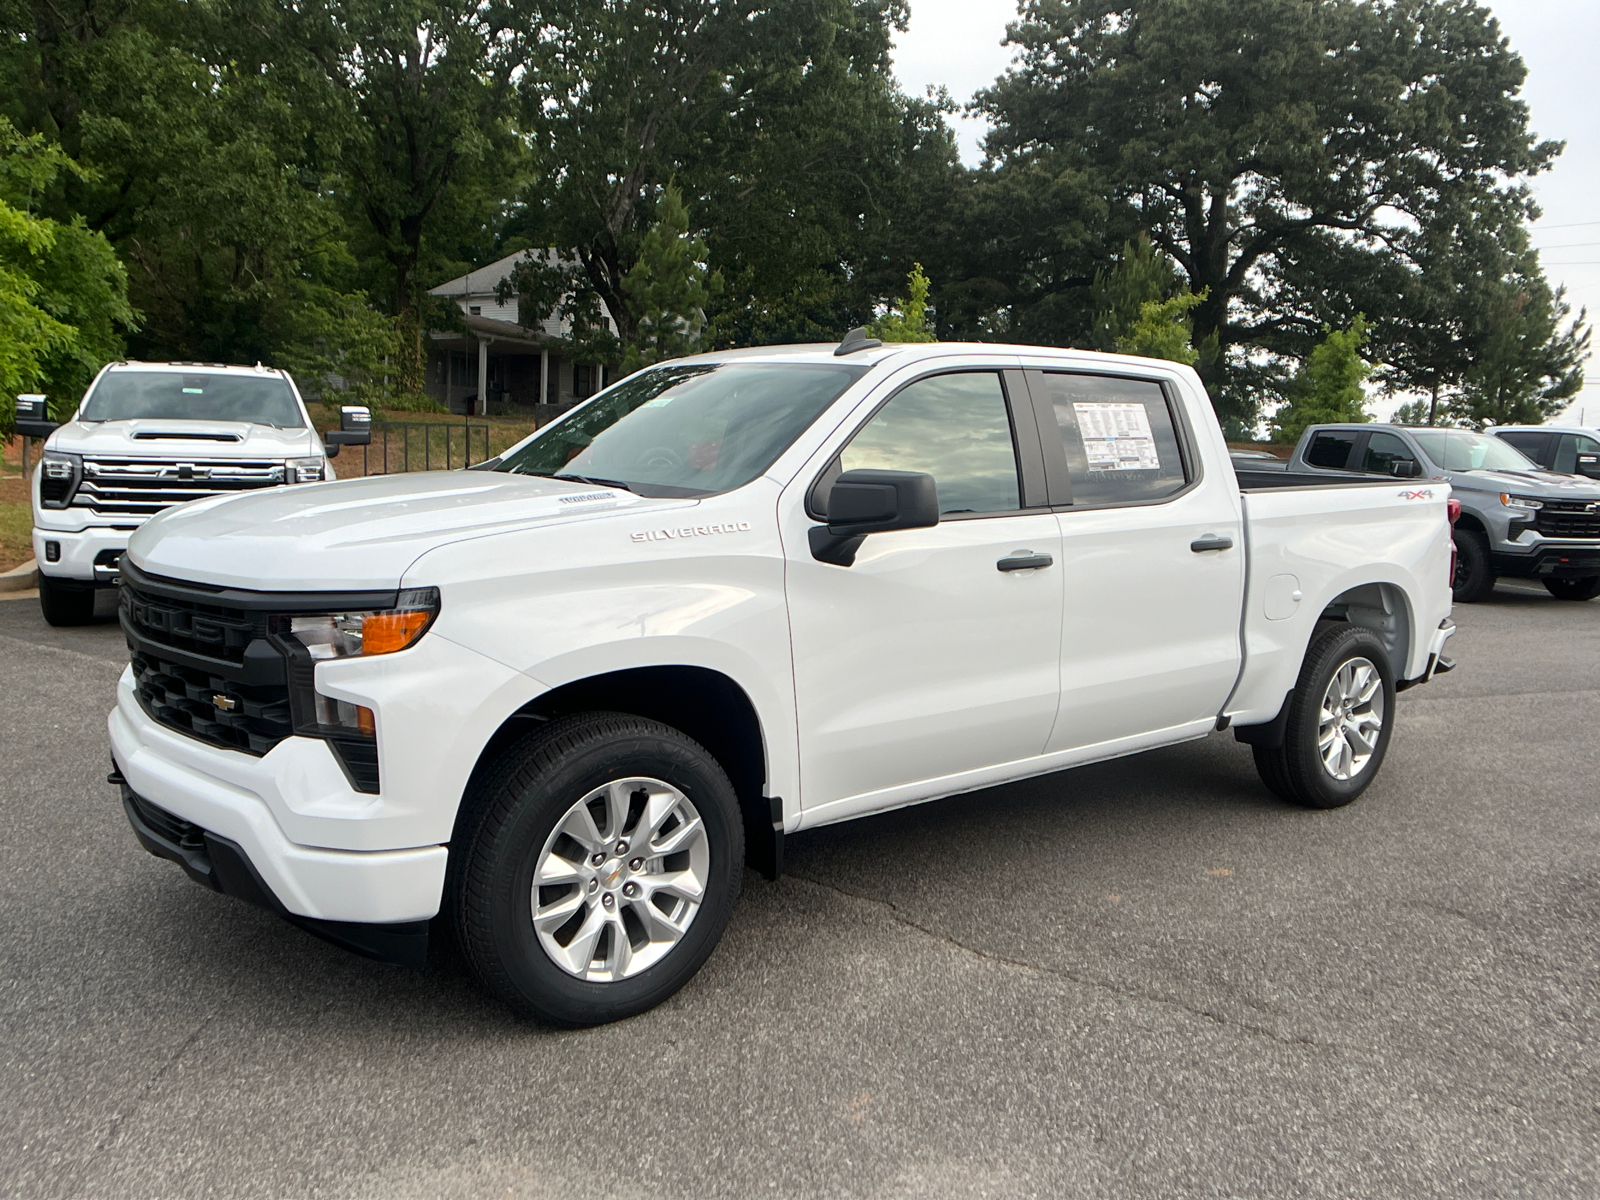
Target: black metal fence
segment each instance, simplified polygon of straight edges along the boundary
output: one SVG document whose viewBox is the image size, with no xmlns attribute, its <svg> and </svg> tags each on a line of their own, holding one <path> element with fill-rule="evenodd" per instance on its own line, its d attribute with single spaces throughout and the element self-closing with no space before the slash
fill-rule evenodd
<svg viewBox="0 0 1600 1200">
<path fill-rule="evenodd" d="M 371 444 L 362 448 L 364 474 L 373 475 L 465 467 L 492 458 L 491 439 L 495 429 L 491 425 L 466 422 L 373 422 Z"/>
</svg>

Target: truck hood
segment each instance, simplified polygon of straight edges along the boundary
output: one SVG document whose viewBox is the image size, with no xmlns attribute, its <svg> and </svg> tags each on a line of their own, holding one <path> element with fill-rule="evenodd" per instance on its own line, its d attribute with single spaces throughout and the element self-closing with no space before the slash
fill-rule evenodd
<svg viewBox="0 0 1600 1200">
<path fill-rule="evenodd" d="M 282 459 L 323 454 L 320 440 L 312 428 L 282 429 L 243 422 L 196 420 L 135 419 L 103 422 L 70 421 L 51 435 L 46 448 L 55 452 L 169 460 L 222 459 Z"/>
<path fill-rule="evenodd" d="M 441 545 L 543 523 L 570 522 L 621 510 L 639 514 L 694 505 L 694 500 L 645 498 L 624 491 L 563 480 L 490 471 L 452 471 L 387 476 L 278 488 L 193 502 L 158 513 L 132 535 L 127 552 L 141 571 L 179 579 L 255 590 L 349 590 L 397 588 L 406 569 L 422 554 Z"/>
<path fill-rule="evenodd" d="M 1513 492 L 1540 498 L 1600 499 L 1600 486 L 1584 478 L 1543 471 L 1500 471 L 1477 469 L 1446 472 L 1444 477 L 1455 486 L 1498 492 Z"/>
</svg>

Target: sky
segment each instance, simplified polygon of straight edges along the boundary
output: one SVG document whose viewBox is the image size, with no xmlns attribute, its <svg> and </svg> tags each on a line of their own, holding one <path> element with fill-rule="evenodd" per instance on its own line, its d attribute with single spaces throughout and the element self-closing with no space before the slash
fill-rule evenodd
<svg viewBox="0 0 1600 1200">
<path fill-rule="evenodd" d="M 1600 4 L 1587 0 L 1492 0 L 1488 5 L 1530 71 L 1522 96 L 1530 104 L 1533 129 L 1540 138 L 1563 140 L 1568 144 L 1552 170 L 1537 177 L 1533 189 L 1544 214 L 1532 229 L 1551 283 L 1565 286 L 1574 309 L 1585 306 L 1600 316 L 1600 74 L 1595 65 L 1594 47 L 1600 44 Z M 926 86 L 945 86 L 960 105 L 1006 69 L 1012 58 L 1013 48 L 1002 46 L 1006 24 L 1016 16 L 1016 0 L 911 0 L 910 29 L 896 40 L 896 72 L 906 92 L 920 95 Z M 1589 380 L 1563 419 L 1600 427 L 1600 371 L 1592 358 Z M 960 117 L 954 121 L 965 162 L 979 164 L 984 122 Z"/>
</svg>

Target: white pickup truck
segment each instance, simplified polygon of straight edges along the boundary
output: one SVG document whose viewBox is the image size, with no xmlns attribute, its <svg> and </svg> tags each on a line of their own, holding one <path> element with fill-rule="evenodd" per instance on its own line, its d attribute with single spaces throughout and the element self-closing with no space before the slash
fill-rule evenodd
<svg viewBox="0 0 1600 1200">
<path fill-rule="evenodd" d="M 171 506 L 196 499 L 332 478 L 330 459 L 342 446 L 370 441 L 370 416 L 365 408 L 345 408 L 340 429 L 320 441 L 290 375 L 277 369 L 213 364 L 115 362 L 100 370 L 72 417 L 61 427 L 47 419 L 43 395 L 18 397 L 18 429 L 26 436 L 46 439 L 32 485 L 33 545 L 40 578 L 39 598 L 44 617 L 52 626 L 84 624 L 93 618 L 96 591 L 114 586 L 130 533 L 151 516 Z"/>
<path fill-rule="evenodd" d="M 841 345 L 761 348 L 677 360 L 628 377 L 479 469 L 329 483 L 192 503 L 155 517 L 134 535 L 124 560 L 121 617 L 132 653 L 109 724 L 115 781 L 140 842 L 212 888 L 261 903 L 326 938 L 375 957 L 420 964 L 432 919 L 453 933 L 483 984 L 519 1011 L 553 1023 L 592 1024 L 639 1012 L 682 987 L 711 953 L 731 914 L 746 863 L 775 878 L 786 833 L 1195 738 L 1232 726 L 1282 798 L 1325 808 L 1350 802 L 1377 776 L 1396 723 L 1395 693 L 1449 667 L 1451 546 L 1446 485 L 1267 472 L 1240 485 L 1207 396 L 1192 370 L 1161 360 L 993 345 L 882 346 L 856 332 Z"/>
</svg>

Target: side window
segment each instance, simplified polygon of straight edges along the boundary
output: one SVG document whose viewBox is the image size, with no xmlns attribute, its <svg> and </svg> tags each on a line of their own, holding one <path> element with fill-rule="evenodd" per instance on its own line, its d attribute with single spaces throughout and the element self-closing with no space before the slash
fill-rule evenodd
<svg viewBox="0 0 1600 1200">
<path fill-rule="evenodd" d="M 1358 434 L 1348 431 L 1324 431 L 1314 436 L 1304 456 L 1306 463 L 1311 466 L 1327 469 L 1347 470 L 1352 469 L 1350 461 Z"/>
<path fill-rule="evenodd" d="M 1074 505 L 1115 504 L 1160 499 L 1182 489 L 1189 480 L 1180 447 L 1174 418 L 1162 388 L 1154 382 L 1102 376 L 1047 372 L 1038 376 L 1050 401 L 1065 451 Z"/>
<path fill-rule="evenodd" d="M 1576 439 L 1575 469 L 1576 473 L 1592 479 L 1600 479 L 1600 441 L 1590 437 L 1578 435 Z"/>
<path fill-rule="evenodd" d="M 1396 465 L 1403 462 L 1415 465 L 1415 458 L 1402 439 L 1391 433 L 1377 431 L 1370 435 L 1363 461 L 1363 471 L 1386 475 L 1397 475 Z"/>
<path fill-rule="evenodd" d="M 1511 433 L 1499 435 L 1502 439 L 1542 466 L 1549 467 L 1552 460 L 1548 452 L 1549 435 L 1540 433 Z"/>
<path fill-rule="evenodd" d="M 842 471 L 867 468 L 924 472 L 934 476 L 942 514 L 1011 512 L 1020 508 L 1019 474 L 1008 411 L 999 375 L 990 371 L 940 375 L 920 380 L 904 388 L 857 432 L 840 456 Z"/>
</svg>

